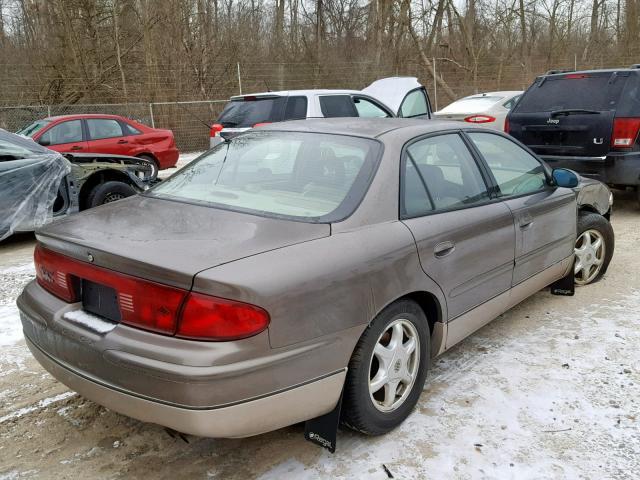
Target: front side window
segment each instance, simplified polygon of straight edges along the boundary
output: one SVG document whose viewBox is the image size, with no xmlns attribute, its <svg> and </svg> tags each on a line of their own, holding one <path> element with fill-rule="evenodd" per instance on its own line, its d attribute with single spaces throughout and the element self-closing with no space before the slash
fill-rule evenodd
<svg viewBox="0 0 640 480">
<path fill-rule="evenodd" d="M 399 116 L 405 118 L 419 116 L 428 114 L 428 109 L 426 97 L 421 88 L 408 93 L 401 105 Z"/>
<path fill-rule="evenodd" d="M 44 145 L 53 145 L 78 142 L 83 141 L 82 128 L 81 120 L 71 120 L 60 123 L 54 126 L 43 134 L 39 139 L 39 142 Z"/>
<path fill-rule="evenodd" d="M 495 134 L 475 132 L 469 132 L 468 135 L 481 153 L 489 167 L 499 188 L 499 195 L 504 196 L 519 195 L 536 192 L 547 187 L 547 180 L 543 165 L 534 157 L 521 147 L 507 138 Z"/>
<path fill-rule="evenodd" d="M 353 100 L 359 117 L 372 118 L 386 118 L 390 117 L 389 113 L 373 102 L 367 99 L 360 97 L 354 97 Z"/>
<path fill-rule="evenodd" d="M 188 201 L 220 208 L 275 217 L 284 217 L 313 222 L 333 222 L 347 217 L 360 202 L 376 170 L 380 148 L 378 141 L 346 136 L 295 132 L 253 132 L 235 138 L 218 146 L 151 190 L 150 195 L 178 200 Z"/>
<path fill-rule="evenodd" d="M 324 95 L 319 97 L 319 100 L 322 113 L 325 118 L 346 117 L 357 117 L 358 115 L 357 111 L 354 106 L 352 98 L 348 95 Z"/>
<path fill-rule="evenodd" d="M 87 123 L 90 139 L 94 140 L 118 137 L 123 136 L 122 128 L 117 120 L 109 119 L 86 119 Z"/>
<path fill-rule="evenodd" d="M 408 217 L 418 216 L 434 210 L 444 210 L 474 205 L 485 202 L 489 197 L 485 182 L 476 163 L 468 149 L 458 134 L 445 134 L 420 140 L 410 145 L 406 150 L 403 177 L 403 214 Z"/>
</svg>

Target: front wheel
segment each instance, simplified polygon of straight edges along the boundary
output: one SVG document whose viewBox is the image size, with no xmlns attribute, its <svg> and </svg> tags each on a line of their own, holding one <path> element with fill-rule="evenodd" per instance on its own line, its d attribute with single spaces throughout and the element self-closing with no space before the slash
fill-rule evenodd
<svg viewBox="0 0 640 480">
<path fill-rule="evenodd" d="M 588 212 L 579 213 L 578 221 L 577 238 L 575 245 L 575 264 L 574 269 L 576 285 L 580 286 L 589 284 L 598 281 L 605 273 L 613 256 L 614 246 L 614 232 L 608 220 L 599 214 Z"/>
<path fill-rule="evenodd" d="M 102 184 L 97 185 L 91 192 L 88 198 L 87 203 L 88 207 L 91 208 L 108 203 L 110 203 L 134 195 L 136 192 L 131 185 L 120 181 L 109 181 Z"/>
<path fill-rule="evenodd" d="M 378 435 L 386 433 L 401 424 L 414 408 L 422 391 L 430 359 L 430 338 L 428 321 L 422 309 L 415 302 L 408 300 L 400 300 L 385 308 L 371 323 L 361 337 L 355 349 L 350 362 L 344 389 L 342 423 L 351 428 L 370 435 Z"/>
</svg>

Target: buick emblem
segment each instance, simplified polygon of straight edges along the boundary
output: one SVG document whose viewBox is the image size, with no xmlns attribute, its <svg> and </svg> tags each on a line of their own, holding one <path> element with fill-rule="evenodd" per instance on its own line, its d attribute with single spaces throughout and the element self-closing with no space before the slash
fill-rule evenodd
<svg viewBox="0 0 640 480">
<path fill-rule="evenodd" d="M 89 262 L 93 263 L 94 261 L 94 256 L 90 253 L 88 253 L 87 256 Z"/>
</svg>

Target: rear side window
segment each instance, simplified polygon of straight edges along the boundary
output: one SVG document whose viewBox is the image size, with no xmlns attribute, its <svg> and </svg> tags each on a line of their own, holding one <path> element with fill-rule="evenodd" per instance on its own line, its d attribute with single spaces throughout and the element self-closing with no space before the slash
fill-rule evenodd
<svg viewBox="0 0 640 480">
<path fill-rule="evenodd" d="M 118 137 L 123 135 L 122 129 L 120 124 L 117 120 L 109 119 L 87 119 L 87 127 L 88 125 L 90 139 L 94 140 Z"/>
<path fill-rule="evenodd" d="M 352 99 L 349 95 L 328 95 L 324 96 L 320 96 L 319 99 L 322 113 L 325 118 L 342 117 L 357 117 L 358 114 Z"/>
<path fill-rule="evenodd" d="M 508 102 L 503 103 L 503 107 L 509 110 L 511 110 L 515 105 L 521 96 L 522 95 L 518 95 L 507 101 Z"/>
<path fill-rule="evenodd" d="M 287 120 L 291 120 L 306 119 L 307 115 L 307 98 L 304 96 L 290 96 L 287 101 L 284 119 Z"/>
<path fill-rule="evenodd" d="M 69 120 L 56 125 L 42 135 L 39 140 L 41 143 L 46 142 L 46 144 L 51 145 L 79 142 L 83 141 L 82 126 L 81 120 Z"/>
<path fill-rule="evenodd" d="M 426 97 L 422 89 L 418 89 L 408 93 L 401 104 L 399 116 L 405 118 L 428 114 L 428 107 Z"/>
<path fill-rule="evenodd" d="M 413 217 L 423 215 L 433 210 L 444 210 L 474 205 L 485 201 L 490 197 L 479 169 L 471 154 L 458 134 L 446 134 L 420 140 L 407 147 L 403 176 L 404 181 L 403 190 L 403 212 L 406 217 Z"/>
<path fill-rule="evenodd" d="M 124 135 L 138 135 L 142 133 L 142 132 L 134 127 L 127 123 L 122 122 L 121 124 L 123 131 Z"/>
<path fill-rule="evenodd" d="M 604 74 L 571 74 L 555 77 L 544 77 L 538 80 L 529 88 L 515 108 L 513 112 L 522 113 L 549 112 L 558 110 L 577 109 L 583 109 L 601 111 L 610 111 L 616 109 L 627 78 L 621 75 L 612 73 Z"/>
<path fill-rule="evenodd" d="M 250 96 L 232 100 L 228 103 L 218 118 L 217 122 L 226 128 L 249 128 L 259 123 L 269 123 L 282 121 L 284 113 L 284 109 L 286 101 L 286 97 L 255 97 Z"/>
<path fill-rule="evenodd" d="M 628 79 L 622 94 L 622 99 L 615 116 L 622 117 L 640 117 L 640 75 L 636 74 L 632 74 Z"/>
</svg>

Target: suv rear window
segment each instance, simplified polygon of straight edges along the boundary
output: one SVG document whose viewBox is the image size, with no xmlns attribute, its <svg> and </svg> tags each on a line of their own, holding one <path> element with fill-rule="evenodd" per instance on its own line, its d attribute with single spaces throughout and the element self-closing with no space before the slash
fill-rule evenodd
<svg viewBox="0 0 640 480">
<path fill-rule="evenodd" d="M 286 101 L 286 97 L 270 96 L 261 97 L 259 96 L 253 97 L 249 96 L 231 100 L 226 105 L 218 118 L 217 122 L 227 128 L 242 128 L 253 127 L 256 123 L 275 122 L 282 121 L 284 108 Z"/>
<path fill-rule="evenodd" d="M 537 80 L 526 92 L 517 105 L 514 111 L 520 113 L 528 113 L 572 109 L 585 109 L 599 111 L 606 111 L 615 110 L 627 77 L 607 72 L 603 74 L 569 74 L 561 76 L 543 77 Z"/>
</svg>

